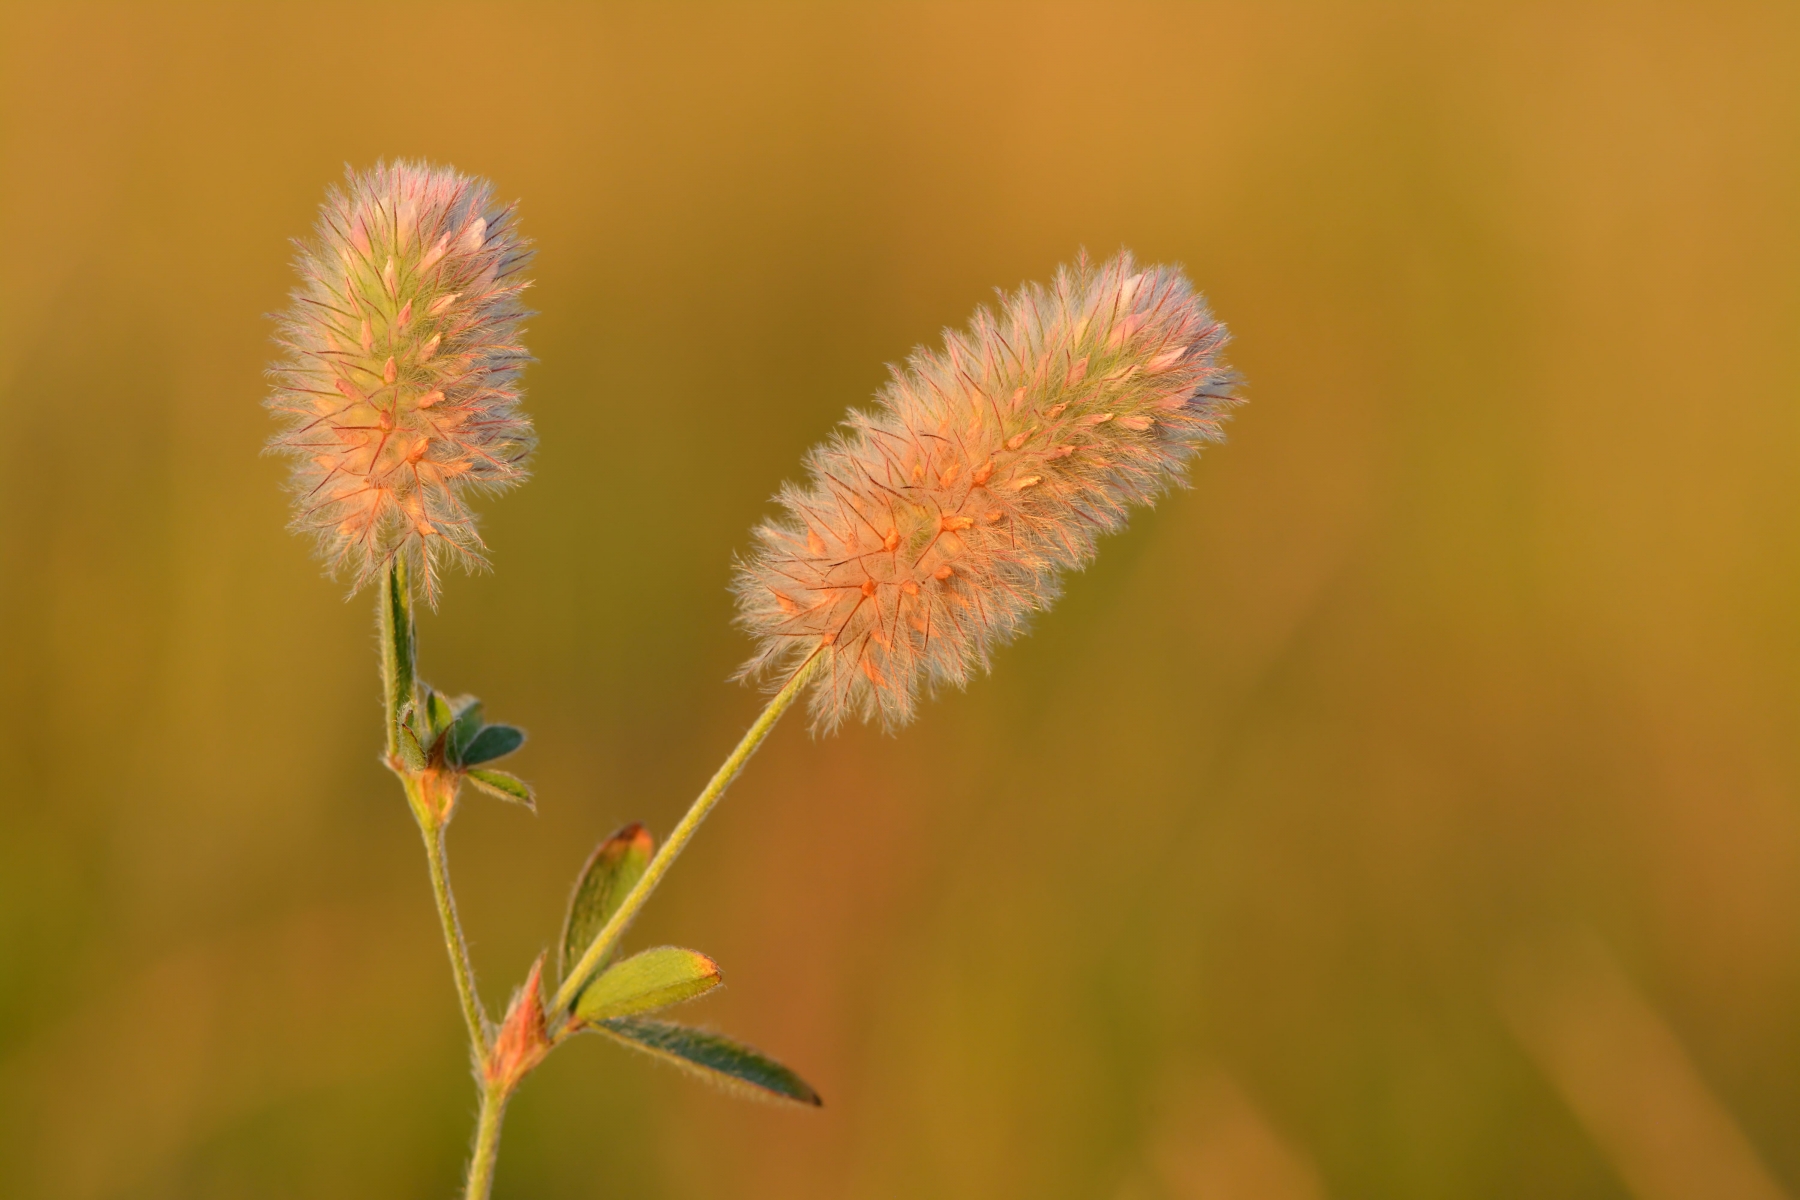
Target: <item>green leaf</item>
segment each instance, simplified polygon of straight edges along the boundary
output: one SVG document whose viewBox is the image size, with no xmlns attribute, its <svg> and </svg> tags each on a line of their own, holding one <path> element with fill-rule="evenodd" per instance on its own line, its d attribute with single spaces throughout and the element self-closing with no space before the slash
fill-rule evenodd
<svg viewBox="0 0 1800 1200">
<path fill-rule="evenodd" d="M 505 771 L 486 769 L 467 772 L 467 779 L 480 790 L 500 799 L 523 805 L 535 812 L 535 797 L 531 788 L 521 779 Z"/>
<path fill-rule="evenodd" d="M 455 718 L 450 730 L 446 756 L 453 762 L 459 765 L 463 764 L 463 752 L 483 726 L 483 704 L 474 696 L 460 696 L 451 705 Z"/>
<path fill-rule="evenodd" d="M 787 1067 L 746 1046 L 716 1034 L 668 1022 L 639 1017 L 623 1017 L 596 1022 L 590 1028 L 636 1050 L 640 1050 L 725 1089 L 756 1098 L 785 1100 L 805 1105 L 822 1106 L 822 1100 L 814 1089 Z"/>
<path fill-rule="evenodd" d="M 406 769 L 415 772 L 422 771 L 426 764 L 426 756 L 418 740 L 409 726 L 403 724 L 398 727 L 397 746 L 398 755 Z"/>
<path fill-rule="evenodd" d="M 597 847 L 584 867 L 570 898 L 560 945 L 559 977 L 566 978 L 642 876 L 651 859 L 654 842 L 641 824 L 631 823 L 612 834 Z M 603 960 L 595 965 L 596 970 L 605 965 Z"/>
<path fill-rule="evenodd" d="M 402 756 L 400 728 L 405 710 L 414 697 L 416 672 L 413 613 L 408 569 L 403 558 L 396 556 L 383 576 L 378 620 L 388 748 L 391 755 Z"/>
<path fill-rule="evenodd" d="M 453 718 L 453 712 L 446 698 L 434 690 L 426 686 L 425 706 L 431 738 L 433 742 L 450 724 Z"/>
<path fill-rule="evenodd" d="M 697 997 L 722 983 L 720 969 L 709 957 L 690 950 L 667 946 L 644 951 L 612 966 L 587 986 L 575 1003 L 574 1014 L 589 1022 L 650 1012 Z"/>
<path fill-rule="evenodd" d="M 487 725 L 479 730 L 461 752 L 460 761 L 462 766 L 472 766 L 502 758 L 516 751 L 525 742 L 525 733 L 518 728 L 506 725 Z"/>
</svg>

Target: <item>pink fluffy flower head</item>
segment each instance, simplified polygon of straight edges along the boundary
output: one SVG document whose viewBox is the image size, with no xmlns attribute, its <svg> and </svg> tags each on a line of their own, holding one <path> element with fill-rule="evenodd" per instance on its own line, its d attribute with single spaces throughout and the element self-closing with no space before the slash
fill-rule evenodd
<svg viewBox="0 0 1800 1200">
<path fill-rule="evenodd" d="M 530 357 L 518 342 L 528 249 L 517 233 L 514 207 L 494 205 L 491 185 L 452 170 L 401 161 L 349 176 L 346 189 L 329 191 L 312 242 L 298 244 L 299 285 L 279 322 L 277 339 L 287 356 L 270 371 L 275 387 L 266 405 L 285 423 L 269 448 L 293 457 L 294 528 L 313 533 L 331 570 L 350 569 L 358 589 L 401 556 L 434 603 L 442 561 L 485 566 L 484 546 L 465 498 L 470 492 L 497 491 L 520 482 L 535 438 L 519 406 L 518 374 Z"/>
<path fill-rule="evenodd" d="M 807 454 L 808 482 L 784 487 L 775 499 L 784 512 L 756 530 L 757 547 L 735 572 L 740 623 L 758 643 L 741 675 L 787 677 L 817 655 L 811 704 L 815 728 L 832 729 L 853 715 L 893 728 L 911 719 L 920 697 L 945 684 L 961 686 L 1058 594 L 1062 573 L 1088 564 L 1100 535 L 1122 527 L 1133 504 L 1148 504 L 1184 479 L 1186 463 L 1205 443 L 1218 440 L 1239 379 L 1218 358 L 1228 336 L 1180 271 L 1169 267 L 1139 268 L 1123 253 L 1099 267 L 1083 258 L 1058 271 L 1051 286 L 1030 285 L 1003 299 L 998 311 L 978 310 L 966 332 L 947 331 L 942 351 L 918 349 L 878 395 L 874 412 L 852 410 L 840 432 Z"/>
</svg>

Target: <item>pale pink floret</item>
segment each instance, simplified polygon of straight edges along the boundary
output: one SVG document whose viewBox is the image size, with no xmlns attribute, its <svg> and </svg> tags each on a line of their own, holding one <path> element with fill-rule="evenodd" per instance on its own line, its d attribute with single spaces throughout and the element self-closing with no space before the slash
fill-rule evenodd
<svg viewBox="0 0 1800 1200">
<path fill-rule="evenodd" d="M 776 498 L 785 513 L 756 530 L 757 547 L 735 573 L 740 623 L 758 643 L 742 675 L 784 678 L 815 654 L 821 656 L 810 703 L 816 728 L 831 729 L 852 715 L 893 727 L 909 721 L 921 696 L 946 683 L 961 686 L 1059 592 L 1061 573 L 1088 563 L 1100 535 L 1123 526 L 1131 508 L 1184 481 L 1186 461 L 1206 442 L 1219 440 L 1238 379 L 1218 358 L 1228 335 L 1179 271 L 1169 267 L 1138 268 L 1124 252 L 1099 268 L 1084 259 L 1059 271 L 1049 288 L 1031 284 L 1003 300 L 998 313 L 979 309 L 966 332 L 947 331 L 942 351 L 917 350 L 879 395 L 875 412 L 852 410 L 842 431 L 807 454 L 808 483 L 785 486 Z"/>
<path fill-rule="evenodd" d="M 534 444 L 530 422 L 519 410 L 518 374 L 530 357 L 518 341 L 524 268 L 531 254 L 517 234 L 513 207 L 494 205 L 490 184 L 452 171 L 403 161 L 350 176 L 345 191 L 329 191 L 312 242 L 299 244 L 296 265 L 302 280 L 279 323 L 277 339 L 288 355 L 270 371 L 275 384 L 268 406 L 286 423 L 269 448 L 293 456 L 294 528 L 314 533 L 331 569 L 349 568 L 356 588 L 378 576 L 397 555 L 408 561 L 428 598 L 436 599 L 438 568 L 445 559 L 482 566 L 484 548 L 464 494 L 510 487 L 525 478 L 524 461 Z"/>
</svg>

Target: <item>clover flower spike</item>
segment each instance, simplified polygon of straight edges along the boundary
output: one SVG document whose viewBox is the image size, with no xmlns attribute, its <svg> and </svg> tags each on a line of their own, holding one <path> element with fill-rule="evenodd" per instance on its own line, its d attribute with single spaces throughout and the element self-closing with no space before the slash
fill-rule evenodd
<svg viewBox="0 0 1800 1200">
<path fill-rule="evenodd" d="M 404 558 L 435 603 L 440 565 L 447 560 L 482 567 L 485 549 L 466 496 L 520 483 L 534 439 L 529 420 L 519 409 L 518 375 L 530 358 L 518 341 L 528 249 L 517 233 L 514 209 L 493 204 L 491 185 L 448 169 L 397 161 L 349 177 L 345 189 L 329 191 L 312 242 L 299 244 L 296 265 L 302 281 L 278 322 L 277 340 L 287 354 L 270 372 L 274 387 L 266 405 L 285 423 L 268 448 L 292 457 L 293 528 L 314 534 L 330 570 L 352 572 L 353 590 L 377 577 L 397 555 Z"/>
<path fill-rule="evenodd" d="M 878 395 L 875 411 L 852 410 L 840 432 L 807 454 L 808 482 L 784 487 L 775 499 L 783 512 L 756 530 L 756 547 L 735 571 L 738 620 L 757 644 L 740 677 L 787 677 L 817 655 L 810 707 L 816 729 L 831 730 L 853 715 L 894 728 L 912 719 L 919 697 L 947 684 L 961 686 L 1058 594 L 1061 575 L 1090 562 L 1099 536 L 1124 526 L 1129 510 L 1184 482 L 1186 462 L 1207 442 L 1218 441 L 1239 380 L 1218 358 L 1228 335 L 1180 272 L 1170 267 L 1139 268 L 1123 253 L 1099 267 L 1083 257 L 1046 287 L 1031 284 L 1003 299 L 997 312 L 978 310 L 966 332 L 947 331 L 942 351 L 917 350 Z"/>
</svg>

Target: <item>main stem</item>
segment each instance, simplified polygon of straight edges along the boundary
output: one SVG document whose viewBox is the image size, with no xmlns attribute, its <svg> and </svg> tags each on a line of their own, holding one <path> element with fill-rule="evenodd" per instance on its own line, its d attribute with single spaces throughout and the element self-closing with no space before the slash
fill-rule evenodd
<svg viewBox="0 0 1800 1200">
<path fill-rule="evenodd" d="M 596 967 L 612 949 L 742 769 L 801 692 L 821 659 L 815 652 L 771 700 L 714 775 L 653 858 L 646 871 L 561 984 L 549 1011 L 565 1012 Z"/>
<path fill-rule="evenodd" d="M 441 824 L 430 827 L 421 819 L 420 829 L 425 846 L 433 891 L 471 1045 L 480 1063 L 485 1064 L 490 1052 L 486 1016 L 475 986 L 472 963 L 457 912 L 445 858 L 444 828 Z"/>
<path fill-rule="evenodd" d="M 465 1200 L 488 1200 L 491 1190 L 500 1139 L 501 1125 L 509 1094 L 501 1088 L 491 1084 L 484 1087 L 474 1149 L 466 1181 Z"/>
<path fill-rule="evenodd" d="M 407 565 L 397 557 L 383 576 L 378 604 L 378 623 L 385 723 L 386 761 L 401 780 L 424 842 L 434 899 L 479 1075 L 486 1076 L 492 1055 L 486 1014 L 476 988 L 472 963 L 458 916 L 446 862 L 445 833 L 450 811 L 442 796 L 434 794 L 426 773 L 407 758 L 403 727 L 408 711 L 417 701 L 416 630 Z M 465 1193 L 469 1200 L 486 1200 L 490 1193 L 507 1090 L 491 1081 L 484 1083 L 476 1140 Z M 416 742 L 410 744 L 416 757 Z"/>
</svg>

